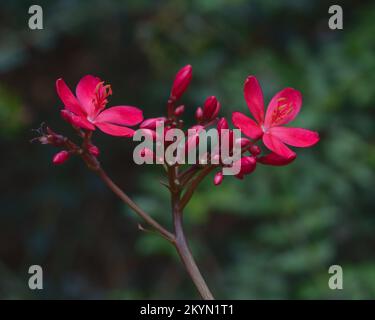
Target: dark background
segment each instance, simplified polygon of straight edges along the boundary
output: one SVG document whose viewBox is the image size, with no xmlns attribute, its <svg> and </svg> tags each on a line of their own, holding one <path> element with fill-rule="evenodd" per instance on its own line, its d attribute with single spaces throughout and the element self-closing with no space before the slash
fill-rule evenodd
<svg viewBox="0 0 375 320">
<path fill-rule="evenodd" d="M 198 298 L 197 294 L 171 246 L 157 235 L 139 233 L 135 216 L 76 158 L 58 168 L 50 164 L 55 148 L 29 143 L 36 134 L 31 131 L 44 121 L 54 129 L 74 137 L 73 131 L 59 116 L 60 102 L 55 91 L 55 80 L 63 76 L 72 89 L 84 74 L 94 74 L 111 83 L 114 93 L 109 105 L 126 104 L 142 107 L 147 118 L 165 113 L 165 104 L 175 72 L 188 62 L 193 65 L 193 82 L 183 100 L 187 108 L 186 117 L 193 118 L 194 109 L 209 95 L 216 95 L 222 103 L 222 114 L 228 116 L 235 110 L 247 112 L 241 88 L 247 75 L 255 74 L 262 84 L 267 101 L 283 87 L 292 86 L 302 91 L 304 99 L 302 111 L 293 125 L 318 130 L 322 139 L 316 147 L 298 150 L 298 159 L 288 167 L 258 166 L 256 172 L 242 181 L 228 177 L 220 187 L 213 186 L 211 177 L 201 186 L 186 210 L 186 227 L 194 254 L 215 296 L 224 299 L 296 299 L 375 298 L 375 150 L 374 146 L 375 20 L 375 3 L 370 1 L 275 1 L 271 0 L 117 1 L 37 1 L 44 8 L 44 31 L 31 31 L 28 27 L 30 1 L 1 1 L 0 8 L 0 298 L 14 299 L 53 298 Z M 168 193 L 158 182 L 162 172 L 161 167 L 137 166 L 132 161 L 133 141 L 115 138 L 97 132 L 94 139 L 102 152 L 100 159 L 111 176 L 152 215 L 166 224 L 170 224 Z M 34 264 L 42 265 L 44 272 L 44 290 L 36 292 L 28 289 L 28 267 Z M 328 27 L 328 7 L 333 4 L 342 4 L 344 12 L 344 30 L 331 31 Z M 331 291 L 328 287 L 328 267 L 334 264 L 342 265 L 344 272 L 344 290 Z"/>
</svg>

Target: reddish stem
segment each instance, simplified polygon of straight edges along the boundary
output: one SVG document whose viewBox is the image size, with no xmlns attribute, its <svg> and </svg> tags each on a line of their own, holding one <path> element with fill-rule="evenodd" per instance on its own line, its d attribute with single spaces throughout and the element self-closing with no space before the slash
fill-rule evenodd
<svg viewBox="0 0 375 320">
<path fill-rule="evenodd" d="M 175 240 L 174 244 L 179 255 L 188 273 L 196 287 L 201 296 L 205 300 L 215 300 L 207 285 L 194 259 L 185 236 L 183 228 L 183 213 L 182 209 L 180 202 L 181 190 L 181 186 L 178 179 L 178 171 L 177 167 L 168 167 L 168 174 L 171 193 L 171 197 L 173 217 L 175 232 Z"/>
</svg>

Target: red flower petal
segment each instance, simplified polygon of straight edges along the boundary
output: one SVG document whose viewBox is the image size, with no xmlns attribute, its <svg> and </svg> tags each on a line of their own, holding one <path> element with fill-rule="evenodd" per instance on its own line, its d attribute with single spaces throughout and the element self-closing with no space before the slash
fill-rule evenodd
<svg viewBox="0 0 375 320">
<path fill-rule="evenodd" d="M 87 75 L 83 77 L 82 77 L 78 84 L 76 88 L 76 95 L 82 106 L 86 112 L 87 115 L 91 117 L 94 116 L 95 108 L 94 103 L 93 105 L 93 100 L 95 96 L 95 91 L 99 82 L 101 81 L 100 78 L 92 76 L 93 75 Z"/>
<path fill-rule="evenodd" d="M 251 113 L 259 124 L 263 123 L 264 117 L 264 106 L 263 93 L 258 81 L 255 76 L 249 76 L 246 80 L 244 86 L 244 96 L 249 109 Z"/>
<path fill-rule="evenodd" d="M 277 137 L 283 142 L 289 145 L 297 147 L 309 147 L 315 144 L 319 141 L 319 136 L 317 132 L 312 131 L 305 129 L 300 128 L 282 127 L 274 127 L 268 130 L 272 135 Z"/>
<path fill-rule="evenodd" d="M 95 119 L 95 124 L 100 123 L 108 123 L 120 125 L 133 126 L 139 124 L 143 119 L 143 114 L 141 110 L 135 107 L 129 106 L 116 106 L 105 110 L 100 113 Z"/>
<path fill-rule="evenodd" d="M 274 152 L 284 158 L 291 159 L 289 158 L 294 157 L 296 156 L 294 152 L 290 149 L 278 138 L 274 136 L 269 133 L 265 133 L 263 136 L 263 142 L 268 149 Z"/>
<path fill-rule="evenodd" d="M 259 158 L 258 157 L 258 162 L 259 162 L 266 165 L 281 166 L 286 165 L 294 161 L 296 157 L 296 155 L 293 157 L 288 158 L 284 158 L 272 152 L 267 155 Z"/>
<path fill-rule="evenodd" d="M 66 109 L 78 115 L 83 115 L 84 111 L 81 106 L 79 102 L 62 78 L 61 78 L 56 81 L 56 89 L 58 94 Z"/>
<path fill-rule="evenodd" d="M 156 118 L 150 118 L 145 120 L 140 124 L 140 128 L 155 130 L 156 130 L 157 125 L 161 125 L 160 124 L 165 122 L 166 120 L 166 118 L 164 117 L 160 117 Z"/>
<path fill-rule="evenodd" d="M 291 121 L 296 117 L 300 110 L 302 103 L 302 96 L 300 92 L 292 88 L 285 88 L 274 96 L 271 100 L 268 106 L 267 110 L 264 124 L 267 129 L 274 126 L 278 126 L 289 123 Z"/>
<path fill-rule="evenodd" d="M 133 136 L 135 131 L 134 130 L 127 127 L 120 126 L 108 123 L 96 123 L 95 125 L 102 131 L 107 134 L 114 136 L 127 137 L 131 137 Z"/>
<path fill-rule="evenodd" d="M 256 122 L 250 118 L 239 112 L 233 112 L 232 115 L 232 121 L 235 127 L 236 127 L 241 130 L 243 134 L 244 134 L 252 139 L 257 139 L 261 137 L 263 133 L 262 131 Z"/>
</svg>

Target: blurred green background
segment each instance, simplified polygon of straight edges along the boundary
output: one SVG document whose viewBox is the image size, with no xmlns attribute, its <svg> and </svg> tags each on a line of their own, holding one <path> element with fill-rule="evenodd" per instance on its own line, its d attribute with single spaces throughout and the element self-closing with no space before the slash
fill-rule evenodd
<svg viewBox="0 0 375 320">
<path fill-rule="evenodd" d="M 298 150 L 298 158 L 292 165 L 285 167 L 258 166 L 256 172 L 242 181 L 227 177 L 220 187 L 213 186 L 211 177 L 201 186 L 186 210 L 186 228 L 194 254 L 215 296 L 224 299 L 375 299 L 375 128 L 374 124 L 375 76 L 375 3 L 371 1 L 276 1 L 270 0 L 118 1 L 112 0 L 75 1 L 71 0 L 37 1 L 44 8 L 44 30 L 28 30 L 28 7 L 35 2 L 2 0 L 0 6 L 0 260 L 0 298 L 81 298 L 85 299 L 199 298 L 171 246 L 157 235 L 139 233 L 135 216 L 77 159 L 71 159 L 65 166 L 53 167 L 50 161 L 56 149 L 28 142 L 36 135 L 31 131 L 44 121 L 55 130 L 74 138 L 73 130 L 59 118 L 60 102 L 55 91 L 55 80 L 62 76 L 72 88 L 84 74 L 94 74 L 111 83 L 114 93 L 109 105 L 128 104 L 143 107 L 146 118 L 163 114 L 174 73 L 187 62 L 193 65 L 193 82 L 183 101 L 187 107 L 186 117 L 193 118 L 194 109 L 209 95 L 216 95 L 222 103 L 222 114 L 228 116 L 235 110 L 246 111 L 242 90 L 244 79 L 254 73 L 262 83 L 267 101 L 280 89 L 289 85 L 302 91 L 304 99 L 302 111 L 292 126 L 301 126 L 319 131 L 322 139 L 316 147 Z M 159 183 L 161 167 L 137 166 L 132 161 L 133 141 L 109 137 L 97 132 L 94 139 L 102 152 L 100 159 L 111 176 L 153 216 L 170 225 L 169 195 Z M 35 263 L 44 268 L 44 290 L 36 292 L 28 289 L 28 267 Z M 328 27 L 328 6 L 341 3 L 344 11 L 344 30 L 331 31 Z M 328 267 L 334 264 L 342 265 L 344 273 L 344 289 L 333 291 L 328 288 Z"/>
</svg>

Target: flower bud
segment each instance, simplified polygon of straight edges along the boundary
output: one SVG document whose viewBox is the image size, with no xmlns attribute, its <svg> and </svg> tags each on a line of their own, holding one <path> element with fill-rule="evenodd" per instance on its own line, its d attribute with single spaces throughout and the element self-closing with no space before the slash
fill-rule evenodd
<svg viewBox="0 0 375 320">
<path fill-rule="evenodd" d="M 258 156 L 261 152 L 261 151 L 260 147 L 256 145 L 252 145 L 249 150 L 252 155 L 254 156 Z"/>
<path fill-rule="evenodd" d="M 213 114 L 212 115 L 212 119 L 214 119 L 218 116 L 221 106 L 220 102 L 218 102 L 215 110 Z"/>
<path fill-rule="evenodd" d="M 214 177 L 214 182 L 215 186 L 217 186 L 221 184 L 223 180 L 223 174 L 220 170 L 220 172 L 216 173 Z"/>
<path fill-rule="evenodd" d="M 203 111 L 201 107 L 199 107 L 196 109 L 195 116 L 196 119 L 199 123 L 203 118 Z"/>
<path fill-rule="evenodd" d="M 233 166 L 240 165 L 240 171 L 236 176 L 237 178 L 242 179 L 243 179 L 244 175 L 247 175 L 251 173 L 255 170 L 256 166 L 256 158 L 251 156 L 246 156 L 248 157 L 243 157 L 237 161 Z"/>
<path fill-rule="evenodd" d="M 179 70 L 176 75 L 172 88 L 170 98 L 175 101 L 179 99 L 186 90 L 189 85 L 192 78 L 192 69 L 191 65 L 186 65 L 186 66 Z"/>
<path fill-rule="evenodd" d="M 217 125 L 217 129 L 219 132 L 223 129 L 229 129 L 228 123 L 226 119 L 224 117 L 220 119 Z"/>
<path fill-rule="evenodd" d="M 208 121 L 212 120 L 213 119 L 218 115 L 220 108 L 220 104 L 215 96 L 211 96 L 206 99 L 206 100 L 203 107 L 203 118 Z"/>
<path fill-rule="evenodd" d="M 92 144 L 90 144 L 89 143 L 88 148 L 89 153 L 95 157 L 98 157 L 100 153 L 100 151 L 98 147 Z"/>
<path fill-rule="evenodd" d="M 185 106 L 183 105 L 181 105 L 177 107 L 174 112 L 174 115 L 177 117 L 181 116 L 184 112 L 185 110 Z"/>
<path fill-rule="evenodd" d="M 62 164 L 68 160 L 70 156 L 69 152 L 65 150 L 59 152 L 54 156 L 52 161 L 54 165 L 58 165 Z"/>
</svg>

